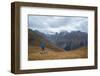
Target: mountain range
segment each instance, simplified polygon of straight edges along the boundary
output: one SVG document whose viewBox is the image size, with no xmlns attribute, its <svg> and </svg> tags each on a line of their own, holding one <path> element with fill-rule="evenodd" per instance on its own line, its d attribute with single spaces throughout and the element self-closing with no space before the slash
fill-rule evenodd
<svg viewBox="0 0 100 76">
<path fill-rule="evenodd" d="M 47 48 L 55 49 L 59 51 L 62 50 L 63 52 L 63 50 L 67 51 L 68 50 L 72 50 L 82 47 L 86 47 L 87 49 L 88 43 L 88 34 L 86 32 L 76 31 L 69 32 L 65 31 L 59 33 L 51 34 L 46 34 L 42 33 L 37 30 L 28 29 L 28 45 L 31 46 L 40 46 L 41 42 L 44 42 L 45 43 Z"/>
<path fill-rule="evenodd" d="M 45 43 L 45 47 L 53 50 L 59 51 L 63 51 L 63 49 L 59 48 L 51 42 L 50 41 L 45 35 L 45 34 L 42 33 L 36 30 L 32 31 L 34 30 L 28 29 L 28 46 L 31 47 L 40 47 L 41 43 Z"/>
</svg>

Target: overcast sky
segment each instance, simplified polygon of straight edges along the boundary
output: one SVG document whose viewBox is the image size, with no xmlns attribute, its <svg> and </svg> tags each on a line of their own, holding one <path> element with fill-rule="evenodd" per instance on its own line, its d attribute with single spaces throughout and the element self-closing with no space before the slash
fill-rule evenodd
<svg viewBox="0 0 100 76">
<path fill-rule="evenodd" d="M 88 17 L 82 17 L 68 16 L 39 16 L 31 15 L 27 18 L 29 19 L 28 22 L 29 20 L 28 24 L 28 28 L 30 28 L 34 30 L 37 30 L 43 33 L 53 34 L 57 32 L 60 33 L 58 32 L 66 31 L 70 32 L 73 31 L 77 31 L 88 32 Z"/>
</svg>

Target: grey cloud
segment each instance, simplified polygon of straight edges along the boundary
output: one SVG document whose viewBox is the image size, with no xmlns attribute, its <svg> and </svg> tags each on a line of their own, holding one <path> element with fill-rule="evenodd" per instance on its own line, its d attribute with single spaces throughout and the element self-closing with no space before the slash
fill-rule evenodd
<svg viewBox="0 0 100 76">
<path fill-rule="evenodd" d="M 36 16 L 33 15 L 28 17 L 29 18 L 28 22 L 29 20 L 29 25 L 28 23 L 29 28 L 30 28 L 34 30 L 38 30 L 42 32 L 46 31 L 45 32 L 47 31 L 48 32 L 53 32 L 51 31 L 56 32 L 61 32 L 63 30 L 70 31 L 79 30 L 85 32 L 87 32 L 88 28 L 88 17 L 82 17 L 68 16 Z"/>
</svg>

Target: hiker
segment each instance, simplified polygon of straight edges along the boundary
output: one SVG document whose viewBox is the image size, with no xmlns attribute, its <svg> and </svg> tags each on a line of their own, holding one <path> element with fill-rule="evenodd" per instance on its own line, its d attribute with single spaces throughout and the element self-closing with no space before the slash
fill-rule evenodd
<svg viewBox="0 0 100 76">
<path fill-rule="evenodd" d="M 41 42 L 40 46 L 42 50 L 42 52 L 45 52 L 45 43 L 43 42 Z"/>
</svg>

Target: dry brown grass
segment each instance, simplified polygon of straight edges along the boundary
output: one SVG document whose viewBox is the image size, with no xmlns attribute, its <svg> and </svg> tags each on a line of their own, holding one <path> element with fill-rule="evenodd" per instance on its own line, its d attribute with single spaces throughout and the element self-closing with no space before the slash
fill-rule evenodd
<svg viewBox="0 0 100 76">
<path fill-rule="evenodd" d="M 81 58 L 87 58 L 88 55 L 87 48 L 85 48 L 83 47 L 76 50 L 66 51 L 60 51 L 62 52 L 58 51 L 57 53 L 57 50 L 46 48 L 44 53 L 43 53 L 41 48 L 37 47 L 29 47 L 28 58 L 28 60 L 44 60 L 57 59 L 68 59 Z"/>
</svg>

